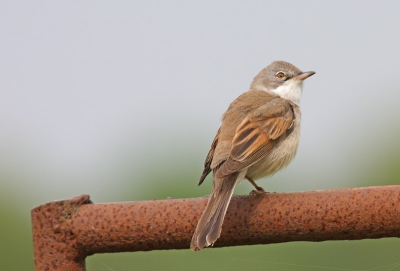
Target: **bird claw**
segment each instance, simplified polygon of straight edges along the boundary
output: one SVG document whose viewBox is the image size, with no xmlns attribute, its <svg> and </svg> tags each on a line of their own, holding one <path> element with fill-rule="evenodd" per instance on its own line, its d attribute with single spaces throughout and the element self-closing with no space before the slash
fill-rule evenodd
<svg viewBox="0 0 400 271">
<path fill-rule="evenodd" d="M 266 192 L 263 188 L 262 190 L 253 190 L 248 194 L 251 195 L 256 195 L 267 194 L 270 192 Z"/>
</svg>

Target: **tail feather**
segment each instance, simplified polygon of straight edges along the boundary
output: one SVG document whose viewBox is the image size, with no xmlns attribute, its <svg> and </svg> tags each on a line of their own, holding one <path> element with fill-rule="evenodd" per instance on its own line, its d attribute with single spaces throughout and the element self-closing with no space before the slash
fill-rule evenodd
<svg viewBox="0 0 400 271">
<path fill-rule="evenodd" d="M 239 173 L 234 173 L 221 179 L 215 178 L 214 175 L 213 188 L 208 203 L 199 221 L 191 242 L 191 250 L 198 251 L 207 246 L 212 245 L 219 238 L 224 218 L 236 184 L 245 176 L 245 172 L 241 172 Z"/>
</svg>

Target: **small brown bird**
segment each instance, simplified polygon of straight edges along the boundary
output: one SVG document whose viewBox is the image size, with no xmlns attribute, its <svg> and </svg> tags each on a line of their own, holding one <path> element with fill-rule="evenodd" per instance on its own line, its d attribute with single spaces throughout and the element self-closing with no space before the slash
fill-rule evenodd
<svg viewBox="0 0 400 271">
<path fill-rule="evenodd" d="M 258 193 L 265 193 L 264 189 L 256 185 L 253 181 L 275 173 L 287 165 L 294 157 L 297 151 L 300 133 L 300 125 L 301 115 L 299 103 L 302 92 L 302 81 L 311 76 L 316 72 L 303 72 L 291 64 L 283 61 L 276 61 L 265 68 L 254 78 L 249 90 L 241 95 L 231 103 L 228 109 L 222 116 L 222 124 L 215 137 L 205 161 L 204 169 L 199 181 L 199 186 L 209 173 L 213 170 L 213 187 L 206 207 L 199 221 L 191 242 L 191 250 L 198 251 L 207 246 L 213 245 L 220 236 L 222 225 L 234 188 L 241 180 L 246 179 L 255 187 Z"/>
</svg>

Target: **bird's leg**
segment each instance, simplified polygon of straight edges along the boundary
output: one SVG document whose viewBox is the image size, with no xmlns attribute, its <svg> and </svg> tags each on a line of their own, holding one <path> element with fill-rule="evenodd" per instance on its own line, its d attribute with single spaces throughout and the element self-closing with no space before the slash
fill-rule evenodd
<svg viewBox="0 0 400 271">
<path fill-rule="evenodd" d="M 263 194 L 267 193 L 264 189 L 256 184 L 252 179 L 247 176 L 245 177 L 256 189 L 257 190 L 253 190 L 249 193 L 253 195 L 256 194 Z"/>
</svg>

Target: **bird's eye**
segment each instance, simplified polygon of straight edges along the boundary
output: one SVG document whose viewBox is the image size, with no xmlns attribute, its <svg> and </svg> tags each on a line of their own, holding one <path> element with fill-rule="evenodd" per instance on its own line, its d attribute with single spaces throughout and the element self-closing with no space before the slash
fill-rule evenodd
<svg viewBox="0 0 400 271">
<path fill-rule="evenodd" d="M 276 77 L 279 79 L 281 79 L 285 78 L 285 73 L 281 71 L 280 71 L 276 73 Z"/>
</svg>

